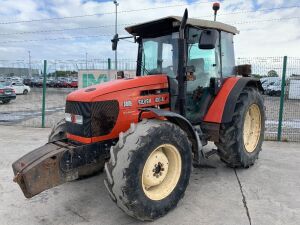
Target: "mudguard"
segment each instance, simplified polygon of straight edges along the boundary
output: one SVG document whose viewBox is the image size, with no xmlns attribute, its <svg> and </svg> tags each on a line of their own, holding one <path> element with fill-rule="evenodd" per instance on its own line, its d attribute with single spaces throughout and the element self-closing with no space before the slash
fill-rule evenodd
<svg viewBox="0 0 300 225">
<path fill-rule="evenodd" d="M 263 91 L 262 85 L 258 79 L 247 77 L 230 77 L 225 80 L 221 88 L 210 107 L 207 113 L 204 118 L 204 122 L 211 123 L 226 123 L 231 122 L 235 106 L 239 96 L 243 89 L 247 86 L 256 87 L 259 91 Z"/>
<path fill-rule="evenodd" d="M 150 112 L 154 113 L 157 117 L 163 117 L 167 119 L 169 121 L 177 125 L 187 133 L 189 139 L 192 143 L 192 148 L 194 155 L 195 153 L 194 159 L 199 162 L 200 158 L 200 157 L 204 157 L 203 152 L 203 145 L 199 137 L 200 136 L 201 137 L 202 136 L 202 132 L 200 128 L 196 130 L 194 128 L 192 124 L 184 117 L 179 114 L 170 111 L 158 109 L 156 108 L 142 108 L 141 110 L 141 114 L 144 112 Z"/>
</svg>

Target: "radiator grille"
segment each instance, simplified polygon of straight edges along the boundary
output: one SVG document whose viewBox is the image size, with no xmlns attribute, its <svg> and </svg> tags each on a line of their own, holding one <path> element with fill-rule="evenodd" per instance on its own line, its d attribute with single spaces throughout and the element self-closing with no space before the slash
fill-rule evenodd
<svg viewBox="0 0 300 225">
<path fill-rule="evenodd" d="M 100 136 L 109 134 L 112 130 L 116 123 L 119 112 L 119 105 L 117 101 L 113 100 L 109 101 L 96 102 L 92 104 L 91 117 L 91 128 L 93 136 Z"/>
<path fill-rule="evenodd" d="M 110 133 L 114 127 L 119 113 L 119 108 L 118 101 L 114 100 L 108 100 L 110 101 L 92 102 L 88 103 L 84 102 L 74 102 L 68 101 L 66 104 L 66 108 L 64 112 L 83 116 L 83 124 L 81 125 L 70 122 L 67 122 L 67 131 L 68 133 L 84 137 L 90 137 L 101 136 L 106 135 Z"/>
</svg>

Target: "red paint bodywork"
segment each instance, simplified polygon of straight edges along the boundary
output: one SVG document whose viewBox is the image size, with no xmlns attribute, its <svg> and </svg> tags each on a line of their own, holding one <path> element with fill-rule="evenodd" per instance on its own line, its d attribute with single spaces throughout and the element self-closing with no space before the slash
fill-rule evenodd
<svg viewBox="0 0 300 225">
<path fill-rule="evenodd" d="M 146 76 L 129 79 L 124 79 L 116 80 L 82 89 L 76 91 L 71 93 L 67 96 L 67 101 L 88 102 L 95 102 L 109 100 L 117 100 L 119 103 L 119 114 L 115 126 L 110 134 L 102 136 L 88 138 L 82 137 L 67 133 L 67 138 L 84 143 L 90 143 L 117 138 L 120 132 L 125 132 L 129 128 L 131 123 L 138 123 L 139 109 L 143 107 L 158 107 L 162 105 L 169 105 L 169 93 L 165 93 L 153 95 L 141 96 L 141 91 L 165 89 L 168 88 L 168 79 L 166 75 L 152 75 L 150 76 Z M 150 99 L 151 103 L 142 105 L 137 104 L 140 99 Z M 144 113 L 142 118 L 148 118 L 155 117 L 151 113 Z M 124 101 L 131 101 L 133 106 L 124 106 Z M 161 96 L 164 100 L 157 103 L 155 99 Z M 86 92 L 87 89 L 94 90 Z"/>
<path fill-rule="evenodd" d="M 113 139 L 118 138 L 119 133 L 127 131 L 129 128 L 131 123 L 138 123 L 138 118 L 140 111 L 139 109 L 145 107 L 155 107 L 166 106 L 164 110 L 170 110 L 168 106 L 170 99 L 169 93 L 164 93 L 153 95 L 140 96 L 142 91 L 164 89 L 168 88 L 168 79 L 166 75 L 152 75 L 150 76 L 146 76 L 129 79 L 124 79 L 116 80 L 82 89 L 76 91 L 71 93 L 67 96 L 67 101 L 88 102 L 94 102 L 110 100 L 117 100 L 119 103 L 119 114 L 115 126 L 110 134 L 102 136 L 88 138 L 82 137 L 67 133 L 67 138 L 83 143 L 90 143 Z M 204 122 L 213 123 L 221 123 L 224 108 L 228 97 L 231 91 L 239 79 L 238 77 L 231 77 L 226 79 L 204 118 Z M 142 105 L 138 104 L 138 100 L 142 99 L 150 99 L 151 103 Z M 143 118 L 151 118 L 156 117 L 151 113 L 143 113 Z M 158 103 L 154 101 L 158 97 L 162 97 L 164 100 Z M 133 105 L 129 106 L 124 106 L 124 102 L 131 101 Z M 90 89 L 91 91 L 86 91 Z"/>
<path fill-rule="evenodd" d="M 226 79 L 221 88 L 210 107 L 207 113 L 204 118 L 204 122 L 215 123 L 221 123 L 224 110 L 227 99 L 231 91 L 236 84 L 237 82 L 240 78 L 238 77 L 231 77 Z"/>
</svg>

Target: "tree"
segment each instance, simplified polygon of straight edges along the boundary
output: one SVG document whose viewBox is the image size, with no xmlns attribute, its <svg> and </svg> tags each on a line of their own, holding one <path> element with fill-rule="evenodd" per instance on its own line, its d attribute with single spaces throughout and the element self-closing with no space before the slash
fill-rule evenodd
<svg viewBox="0 0 300 225">
<path fill-rule="evenodd" d="M 268 77 L 279 77 L 278 73 L 274 70 L 270 70 L 267 74 Z"/>
</svg>

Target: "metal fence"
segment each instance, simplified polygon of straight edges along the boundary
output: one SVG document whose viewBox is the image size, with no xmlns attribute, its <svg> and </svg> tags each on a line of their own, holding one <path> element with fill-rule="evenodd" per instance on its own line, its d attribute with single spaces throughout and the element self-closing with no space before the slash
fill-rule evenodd
<svg viewBox="0 0 300 225">
<path fill-rule="evenodd" d="M 262 79 L 264 90 L 264 96 L 266 111 L 266 123 L 265 138 L 269 140 L 300 141 L 300 58 L 288 58 L 284 67 L 284 57 L 258 57 L 254 58 L 237 58 L 236 64 L 252 64 L 252 76 L 258 77 Z M 44 117 L 42 111 L 43 105 L 43 88 L 39 87 L 32 87 L 31 92 L 27 95 L 18 95 L 16 100 L 8 104 L 0 104 L 0 125 L 18 125 L 34 127 L 42 127 L 43 116 L 44 118 L 44 127 L 52 127 L 57 121 L 64 117 L 64 108 L 66 96 L 75 89 L 73 88 L 67 88 L 47 87 L 45 95 L 45 111 Z M 74 78 L 79 70 L 83 69 L 115 69 L 114 62 L 107 59 L 95 59 L 93 60 L 55 60 L 47 61 L 46 73 L 49 74 L 51 78 L 56 79 L 62 74 L 68 78 Z M 0 60 L 0 79 L 4 79 L 8 77 L 16 79 L 22 77 L 34 76 L 41 80 L 44 70 L 44 64 L 40 61 L 34 61 L 29 64 L 21 61 L 13 62 Z M 118 70 L 134 70 L 136 65 L 136 60 L 126 59 L 122 59 L 118 61 Z"/>
<path fill-rule="evenodd" d="M 237 64 L 252 64 L 252 75 L 258 77 L 263 77 L 261 79 L 264 90 L 264 101 L 266 109 L 266 123 L 265 138 L 268 140 L 299 141 L 300 141 L 300 109 L 299 111 L 300 103 L 300 58 L 289 57 L 283 58 L 285 57 L 259 57 L 255 58 L 237 58 Z"/>
</svg>

